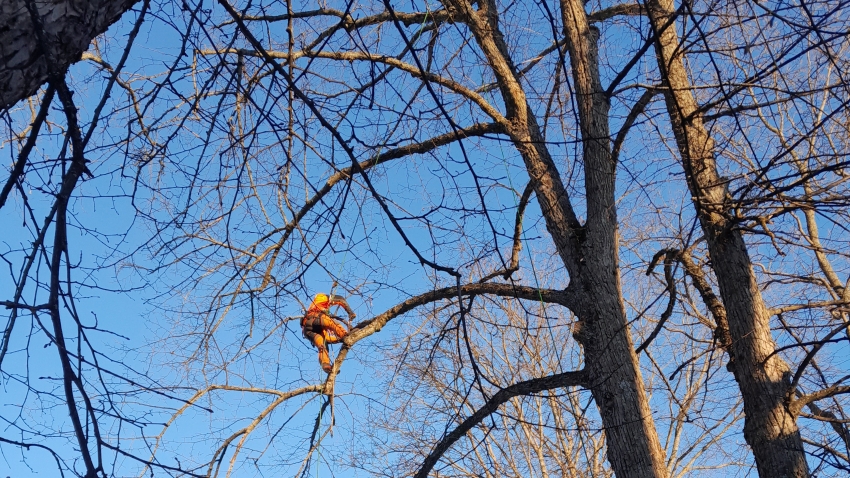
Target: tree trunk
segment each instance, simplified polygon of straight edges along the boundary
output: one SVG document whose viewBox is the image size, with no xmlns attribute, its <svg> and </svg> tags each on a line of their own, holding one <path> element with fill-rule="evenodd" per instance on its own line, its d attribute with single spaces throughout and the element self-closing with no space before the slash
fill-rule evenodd
<svg viewBox="0 0 850 478">
<path fill-rule="evenodd" d="M 0 5 L 0 71 L 0 111 L 12 106 L 18 101 L 34 94 L 41 85 L 47 81 L 48 69 L 34 33 L 31 18 L 26 8 L 26 1 L 33 1 L 43 21 L 49 48 L 58 64 L 57 70 L 62 71 L 73 62 L 78 61 L 93 39 L 104 31 L 139 0 L 1 0 Z"/>
<path fill-rule="evenodd" d="M 573 333 L 584 347 L 588 386 L 593 395 L 605 428 L 608 459 L 618 478 L 654 478 L 667 476 L 664 453 L 659 442 L 630 334 L 623 303 L 618 264 L 618 229 L 615 195 L 616 166 L 612 157 L 608 123 L 608 102 L 600 85 L 597 58 L 598 31 L 589 27 L 581 0 L 563 0 L 562 6 L 578 103 L 582 138 L 587 200 L 587 221 L 583 227 L 578 220 L 557 168 L 547 149 L 536 119 L 527 104 L 525 96 L 498 25 L 497 8 L 494 1 L 480 1 L 477 11 L 465 0 L 451 2 L 465 18 L 496 76 L 506 107 L 506 130 L 523 158 L 553 242 L 570 275 L 570 291 L 575 294 L 581 304 L 574 311 L 582 321 Z"/>
<path fill-rule="evenodd" d="M 786 405 L 790 386 L 789 365 L 775 352 L 776 346 L 770 331 L 768 310 L 763 301 L 744 239 L 731 218 L 726 184 L 718 175 L 713 142 L 702 121 L 681 56 L 675 25 L 664 28 L 674 11 L 671 0 L 651 0 L 647 3 L 653 32 L 657 37 L 656 52 L 663 83 L 666 103 L 691 195 L 705 237 L 727 316 L 731 342 L 727 348 L 730 358 L 729 366 L 739 386 L 744 404 L 745 420 L 744 437 L 752 449 L 760 477 L 803 477 L 809 475 L 804 449 L 795 418 Z"/>
<path fill-rule="evenodd" d="M 582 0 L 561 0 L 561 7 L 579 115 L 583 152 L 587 208 L 586 232 L 582 248 L 582 269 L 580 277 L 584 297 L 581 303 L 586 309 L 578 311 L 583 323 L 575 335 L 584 347 L 591 391 L 599 408 L 606 434 L 609 461 L 617 476 L 654 477 L 667 476 L 664 452 L 660 445 L 642 379 L 623 304 L 619 273 L 618 224 L 615 192 L 616 164 L 611 151 L 609 124 L 609 103 L 599 78 L 597 41 L 600 31 L 589 25 Z"/>
</svg>

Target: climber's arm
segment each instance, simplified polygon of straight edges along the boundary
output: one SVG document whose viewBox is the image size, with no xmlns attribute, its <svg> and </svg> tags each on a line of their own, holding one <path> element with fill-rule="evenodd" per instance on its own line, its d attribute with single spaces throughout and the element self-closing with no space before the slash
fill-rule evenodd
<svg viewBox="0 0 850 478">
<path fill-rule="evenodd" d="M 336 295 L 332 295 L 330 298 L 330 306 L 342 306 L 348 315 L 350 320 L 352 320 L 357 316 L 353 310 L 349 305 L 344 297 Z"/>
</svg>

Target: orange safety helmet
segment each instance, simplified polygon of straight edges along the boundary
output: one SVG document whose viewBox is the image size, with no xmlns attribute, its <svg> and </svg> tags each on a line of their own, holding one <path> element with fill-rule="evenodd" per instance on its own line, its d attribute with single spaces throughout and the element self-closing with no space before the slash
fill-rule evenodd
<svg viewBox="0 0 850 478">
<path fill-rule="evenodd" d="M 329 308 L 329 303 L 330 299 L 327 294 L 321 293 L 317 293 L 314 298 L 312 305 L 325 309 Z"/>
</svg>

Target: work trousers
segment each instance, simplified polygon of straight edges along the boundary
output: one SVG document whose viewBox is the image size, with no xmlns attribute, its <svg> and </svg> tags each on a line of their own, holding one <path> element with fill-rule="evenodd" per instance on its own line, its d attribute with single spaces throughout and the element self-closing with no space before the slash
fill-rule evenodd
<svg viewBox="0 0 850 478">
<path fill-rule="evenodd" d="M 303 334 L 318 350 L 319 361 L 322 367 L 326 372 L 330 372 L 332 368 L 326 344 L 340 343 L 347 334 L 346 330 L 333 319 L 325 314 L 314 314 L 306 317 L 302 327 Z"/>
</svg>

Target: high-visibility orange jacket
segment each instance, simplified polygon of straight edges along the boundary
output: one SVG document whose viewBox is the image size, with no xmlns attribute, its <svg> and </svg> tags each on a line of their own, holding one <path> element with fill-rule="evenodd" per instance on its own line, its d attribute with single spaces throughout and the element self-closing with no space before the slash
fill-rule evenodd
<svg viewBox="0 0 850 478">
<path fill-rule="evenodd" d="M 332 367 L 326 345 L 341 342 L 348 332 L 329 315 L 329 307 L 338 305 L 344 308 L 350 319 L 354 319 L 356 315 L 343 297 L 335 295 L 329 296 L 320 292 L 314 298 L 310 306 L 301 321 L 303 335 L 318 349 L 319 361 L 324 371 L 330 373 Z"/>
</svg>

